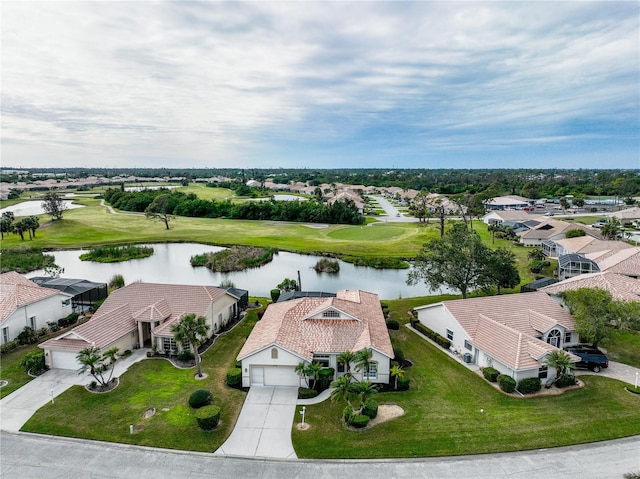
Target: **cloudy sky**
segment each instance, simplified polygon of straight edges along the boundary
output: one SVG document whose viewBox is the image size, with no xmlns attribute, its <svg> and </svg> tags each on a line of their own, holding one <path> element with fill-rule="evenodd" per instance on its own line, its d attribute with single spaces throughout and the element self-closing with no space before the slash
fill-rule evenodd
<svg viewBox="0 0 640 479">
<path fill-rule="evenodd" d="M 348 167 L 415 168 L 551 167 L 640 168 L 640 4 L 636 2 L 235 2 L 3 1 L 1 5 L 2 167 Z"/>
</svg>

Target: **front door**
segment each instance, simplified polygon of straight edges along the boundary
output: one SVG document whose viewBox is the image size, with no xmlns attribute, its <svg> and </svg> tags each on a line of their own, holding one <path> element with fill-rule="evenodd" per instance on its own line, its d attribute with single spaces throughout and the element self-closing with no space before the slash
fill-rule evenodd
<svg viewBox="0 0 640 479">
<path fill-rule="evenodd" d="M 264 367 L 258 367 L 255 366 L 251 367 L 251 385 L 254 386 L 263 386 L 264 384 Z"/>
</svg>

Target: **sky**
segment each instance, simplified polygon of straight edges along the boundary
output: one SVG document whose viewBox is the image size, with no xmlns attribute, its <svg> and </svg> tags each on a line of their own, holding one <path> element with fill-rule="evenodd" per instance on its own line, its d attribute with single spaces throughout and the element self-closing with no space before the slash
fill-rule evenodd
<svg viewBox="0 0 640 479">
<path fill-rule="evenodd" d="M 640 168 L 640 3 L 635 1 L 501 2 L 379 2 L 245 2 L 1 1 L 1 166 L 16 168 L 83 167 L 262 168 Z"/>
</svg>

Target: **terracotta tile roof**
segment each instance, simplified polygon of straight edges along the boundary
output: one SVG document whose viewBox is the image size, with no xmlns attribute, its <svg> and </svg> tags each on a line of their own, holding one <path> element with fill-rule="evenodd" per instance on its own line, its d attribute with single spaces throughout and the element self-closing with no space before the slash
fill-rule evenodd
<svg viewBox="0 0 640 479">
<path fill-rule="evenodd" d="M 445 301 L 441 303 L 457 321 L 467 334 L 472 344 L 513 369 L 518 370 L 539 367 L 538 359 L 544 354 L 557 348 L 536 338 L 557 324 L 561 325 L 572 331 L 576 328 L 571 315 L 545 293 L 536 292 Z M 415 308 L 419 310 L 433 306 Z"/>
<path fill-rule="evenodd" d="M 161 300 L 140 310 L 133 314 L 134 318 L 139 321 L 163 321 L 168 318 L 171 314 L 171 309 L 166 300 L 162 298 Z"/>
<path fill-rule="evenodd" d="M 257 323 L 238 356 L 242 359 L 271 345 L 277 345 L 307 360 L 312 360 L 314 353 L 338 353 L 349 350 L 354 351 L 370 347 L 392 358 L 393 351 L 377 294 L 360 291 L 338 291 L 336 298 L 327 298 L 307 297 L 269 305 L 262 319 Z M 330 308 L 340 313 L 340 317 L 323 317 L 322 312 Z"/>
<path fill-rule="evenodd" d="M 607 271 L 635 277 L 640 276 L 640 247 L 634 247 L 632 248 L 624 249 L 597 256 L 594 258 L 590 255 L 586 255 L 587 258 L 592 259 L 597 263 L 601 271 Z"/>
<path fill-rule="evenodd" d="M 614 300 L 631 301 L 640 301 L 640 280 L 608 271 L 602 272 L 583 274 L 539 289 L 547 294 L 557 295 L 562 292 L 582 288 L 598 288 L 603 289 L 609 292 Z"/>
<path fill-rule="evenodd" d="M 0 274 L 0 325 L 15 311 L 22 306 L 53 296 L 60 295 L 66 298 L 71 296 L 52 289 L 39 286 L 18 273 L 12 271 Z"/>
<path fill-rule="evenodd" d="M 567 238 L 556 240 L 555 243 L 559 245 L 571 253 L 579 254 L 598 253 L 602 253 L 612 251 L 618 251 L 624 249 L 633 248 L 633 246 L 627 243 L 620 241 L 604 240 L 593 237 L 587 235 L 587 236 L 572 238 Z"/>
<path fill-rule="evenodd" d="M 533 239 L 550 239 L 558 235 L 566 233 L 567 231 L 577 229 L 585 231 L 587 235 L 601 239 L 602 237 L 598 229 L 594 228 L 578 223 L 571 223 L 550 218 L 531 229 L 520 233 L 518 233 L 522 238 Z"/>
</svg>

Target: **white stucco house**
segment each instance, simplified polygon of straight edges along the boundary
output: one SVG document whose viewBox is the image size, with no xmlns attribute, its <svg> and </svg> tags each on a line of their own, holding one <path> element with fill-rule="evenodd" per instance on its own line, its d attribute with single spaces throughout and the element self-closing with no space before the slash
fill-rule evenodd
<svg viewBox="0 0 640 479">
<path fill-rule="evenodd" d="M 579 340 L 572 316 L 559 304 L 543 292 L 527 293 L 455 300 L 415 308 L 419 322 L 451 341 L 451 349 L 462 354 L 469 353 L 471 362 L 481 367 L 492 367 L 518 381 L 525 378 L 538 377 L 545 381 L 555 376 L 555 371 L 547 369 L 544 364 L 547 354 L 554 350 L 577 344 Z"/>
<path fill-rule="evenodd" d="M 67 369 L 78 369 L 77 355 L 81 350 L 94 345 L 103 351 L 116 346 L 121 352 L 145 346 L 155 348 L 159 353 L 174 354 L 179 350 L 170 328 L 184 315 L 192 313 L 206 318 L 209 329 L 209 335 L 216 333 L 240 313 L 240 298 L 236 289 L 229 290 L 210 286 L 179 285 L 148 283 L 132 283 L 111 293 L 89 321 L 55 338 L 46 341 L 38 346 L 45 351 L 45 362 L 50 368 Z"/>
<path fill-rule="evenodd" d="M 358 351 L 369 347 L 373 353 L 373 364 L 365 378 L 362 373 L 355 372 L 354 376 L 360 380 L 364 379 L 376 383 L 389 383 L 390 362 L 393 357 L 393 350 L 378 296 L 373 293 L 357 290 L 337 291 L 336 297 L 306 297 L 270 304 L 261 320 L 257 323 L 237 357 L 242 363 L 242 387 L 259 386 L 300 386 L 301 379 L 295 371 L 296 364 L 317 362 L 326 367 L 334 368 L 337 376 L 345 372 L 345 365 L 337 363 L 337 356 L 344 351 Z"/>
<path fill-rule="evenodd" d="M 27 326 L 36 330 L 48 327 L 47 323 L 56 321 L 67 316 L 72 313 L 71 295 L 40 286 L 16 272 L 7 272 L 0 275 L 0 342 L 4 344 L 15 339 Z"/>
</svg>

